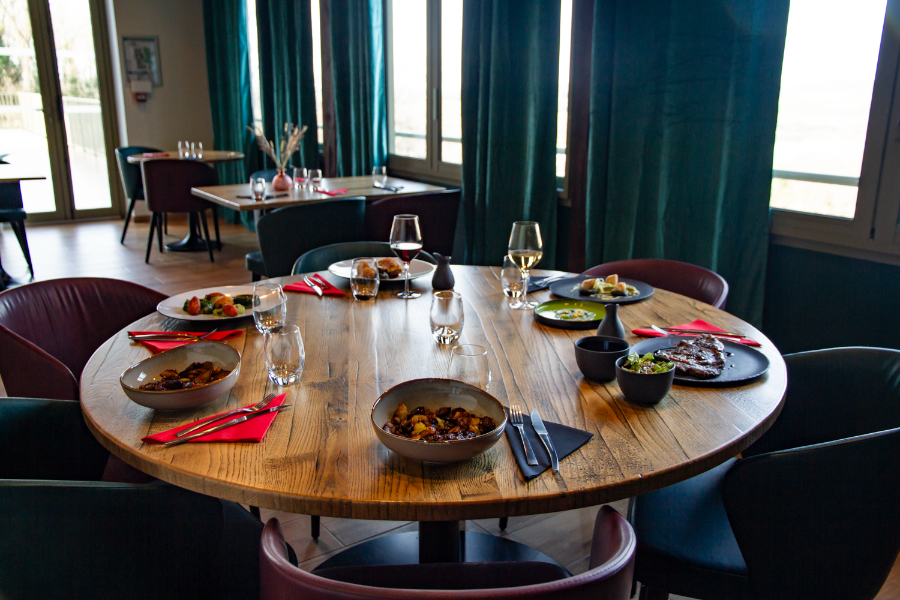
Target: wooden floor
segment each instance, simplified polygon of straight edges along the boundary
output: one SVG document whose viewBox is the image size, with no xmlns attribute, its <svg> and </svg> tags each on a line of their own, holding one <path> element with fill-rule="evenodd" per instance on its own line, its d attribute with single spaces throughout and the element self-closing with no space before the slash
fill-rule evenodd
<svg viewBox="0 0 900 600">
<path fill-rule="evenodd" d="M 66 277 L 95 276 L 125 279 L 171 294 L 198 288 L 250 282 L 250 277 L 244 266 L 244 254 L 258 249 L 256 236 L 241 226 L 221 224 L 223 249 L 215 253 L 216 263 L 210 263 L 206 253 L 160 253 L 154 245 L 149 265 L 144 263 L 148 231 L 148 223 L 132 223 L 124 246 L 120 244 L 122 221 L 99 221 L 78 224 L 29 226 L 27 230 L 36 276 L 40 280 Z M 506 531 L 500 531 L 496 519 L 468 521 L 464 525 L 467 530 L 503 536 L 538 549 L 576 573 L 584 572 L 587 568 L 593 522 L 599 506 L 577 510 L 510 519 Z M 415 523 L 323 518 L 320 538 L 314 542 L 309 535 L 310 520 L 308 516 L 262 510 L 263 520 L 275 516 L 281 521 L 287 540 L 294 547 L 303 568 L 311 569 L 337 551 L 376 536 L 414 530 Z M 0 228 L 0 255 L 5 269 L 16 278 L 27 280 L 27 269 L 12 231 Z M 877 600 L 900 599 L 900 560 L 880 593 Z M 187 234 L 187 222 L 172 220 L 166 242 L 176 241 Z M 628 502 L 622 501 L 612 505 L 624 514 Z"/>
</svg>

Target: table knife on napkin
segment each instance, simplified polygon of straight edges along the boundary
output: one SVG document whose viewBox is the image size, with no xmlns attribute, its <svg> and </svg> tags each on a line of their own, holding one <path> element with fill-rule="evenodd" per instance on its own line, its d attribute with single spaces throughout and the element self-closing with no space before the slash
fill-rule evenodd
<svg viewBox="0 0 900 600">
<path fill-rule="evenodd" d="M 551 459 L 551 464 L 553 471 L 559 472 L 559 462 L 557 453 L 549 436 L 546 428 L 537 410 L 535 408 L 531 413 L 532 426 L 540 438 L 546 448 Z"/>
<path fill-rule="evenodd" d="M 239 424 L 266 414 L 283 410 L 293 405 L 281 405 L 264 409 L 253 412 L 241 417 L 233 419 L 214 427 L 196 432 L 192 434 L 163 443 L 164 448 L 179 445 L 190 441 L 197 438 L 235 426 Z"/>
</svg>

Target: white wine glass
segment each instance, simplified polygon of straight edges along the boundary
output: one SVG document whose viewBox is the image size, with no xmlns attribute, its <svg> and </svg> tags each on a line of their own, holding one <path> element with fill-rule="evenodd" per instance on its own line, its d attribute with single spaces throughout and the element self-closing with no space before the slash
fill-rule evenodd
<svg viewBox="0 0 900 600">
<path fill-rule="evenodd" d="M 404 292 L 399 292 L 394 296 L 404 299 L 414 299 L 420 297 L 421 293 L 409 291 L 409 264 L 418 254 L 422 247 L 422 238 L 417 215 L 401 214 L 394 217 L 390 235 L 390 248 L 403 263 L 404 279 Z"/>
<path fill-rule="evenodd" d="M 531 221 L 518 221 L 513 224 L 508 247 L 508 258 L 521 270 L 523 277 L 523 287 L 521 301 L 518 305 L 510 307 L 514 309 L 533 309 L 538 303 L 527 301 L 527 291 L 529 283 L 529 270 L 536 265 L 542 257 L 542 241 L 538 222 Z"/>
</svg>

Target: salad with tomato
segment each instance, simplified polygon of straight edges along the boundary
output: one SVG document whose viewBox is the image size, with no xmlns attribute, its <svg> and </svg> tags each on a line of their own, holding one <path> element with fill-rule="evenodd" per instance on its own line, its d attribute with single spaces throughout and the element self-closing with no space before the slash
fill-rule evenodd
<svg viewBox="0 0 900 600">
<path fill-rule="evenodd" d="M 252 305 L 252 295 L 239 295 L 232 297 L 216 291 L 201 298 L 195 296 L 184 302 L 183 310 L 190 315 L 199 315 L 204 314 L 219 317 L 237 317 L 245 314 Z"/>
</svg>

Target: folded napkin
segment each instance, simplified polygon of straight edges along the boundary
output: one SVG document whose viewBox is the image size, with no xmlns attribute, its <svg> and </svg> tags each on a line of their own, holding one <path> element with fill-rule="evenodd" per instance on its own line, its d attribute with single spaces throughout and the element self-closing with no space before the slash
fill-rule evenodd
<svg viewBox="0 0 900 600">
<path fill-rule="evenodd" d="M 311 280 L 317 284 L 322 290 L 324 295 L 346 297 L 345 293 L 317 274 L 309 276 Z M 309 293 L 315 294 L 316 292 L 302 280 L 282 287 L 286 291 Z"/>
<path fill-rule="evenodd" d="M 277 416 L 278 412 L 272 412 L 208 435 L 192 440 L 187 443 L 204 442 L 261 442 L 271 424 Z M 175 434 L 196 424 L 196 420 L 164 432 L 142 438 L 143 442 L 149 444 L 161 444 L 176 439 Z M 281 406 L 287 394 L 281 394 L 273 399 L 265 408 Z M 226 418 L 212 423 L 210 427 L 225 423 L 230 419 Z M 244 415 L 236 415 L 231 418 L 237 418 Z M 220 414 L 230 411 L 224 411 Z"/>
<path fill-rule="evenodd" d="M 519 431 L 508 422 L 506 428 L 505 433 L 521 473 L 526 480 L 531 480 L 551 468 L 551 462 L 549 454 L 532 426 L 530 414 L 523 414 L 524 430 L 537 459 L 539 464 L 535 466 L 528 465 Z M 556 451 L 560 462 L 591 439 L 593 434 L 585 431 L 544 420 L 550 438 Z"/>
<path fill-rule="evenodd" d="M 163 352 L 188 343 L 195 343 L 192 340 L 188 341 L 139 341 L 155 353 Z M 227 331 L 217 331 L 206 337 L 203 341 L 221 341 L 242 335 L 243 331 L 239 330 L 231 330 Z M 162 335 L 174 333 L 170 331 L 129 331 L 128 335 L 136 335 L 157 334 Z M 202 336 L 207 332 L 174 332 L 177 333 L 187 333 L 191 335 Z"/>
<path fill-rule="evenodd" d="M 543 283 L 548 279 L 553 278 L 557 276 L 548 276 L 546 277 L 533 277 L 529 279 L 529 283 L 528 292 L 529 294 L 549 288 L 552 283 L 555 283 L 555 281 L 548 283 Z"/>
<path fill-rule="evenodd" d="M 707 331 L 714 334 L 718 332 L 724 332 L 725 330 L 700 319 L 689 323 L 673 326 L 673 327 L 685 329 L 691 329 Z M 635 329 L 631 332 L 636 335 L 651 337 L 664 337 L 662 334 L 652 329 Z M 723 339 L 740 343 L 750 346 L 760 346 L 761 344 L 749 338 L 745 338 L 723 337 Z M 672 332 L 672 335 L 691 336 L 697 334 L 691 334 Z"/>
<path fill-rule="evenodd" d="M 168 157 L 170 153 L 166 152 L 151 152 L 149 153 L 144 153 L 143 155 L 147 157 Z"/>
<path fill-rule="evenodd" d="M 314 192 L 325 194 L 331 196 L 339 196 L 347 193 L 349 191 L 346 189 L 324 190 L 325 189 L 315 189 Z"/>
</svg>

